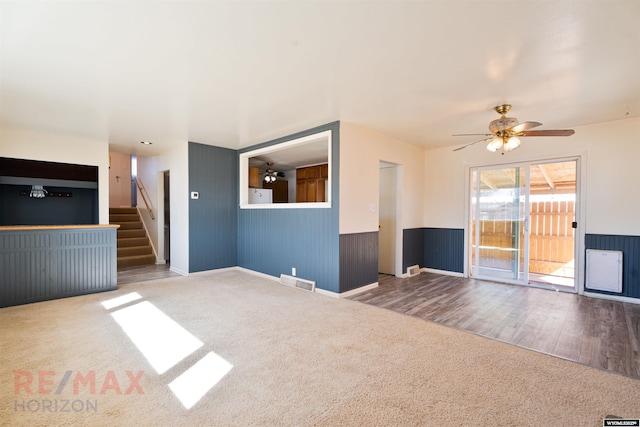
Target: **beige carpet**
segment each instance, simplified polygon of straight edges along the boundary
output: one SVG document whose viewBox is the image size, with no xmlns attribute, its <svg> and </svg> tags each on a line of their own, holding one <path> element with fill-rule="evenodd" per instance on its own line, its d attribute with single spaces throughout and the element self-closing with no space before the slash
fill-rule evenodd
<svg viewBox="0 0 640 427">
<path fill-rule="evenodd" d="M 62 425 L 123 426 L 239 426 L 444 425 L 546 425 L 601 426 L 605 415 L 640 418 L 640 382 L 349 300 L 339 300 L 286 287 L 268 280 L 235 270 L 126 285 L 113 292 L 0 309 L 0 424 L 13 426 Z M 120 324 L 143 323 L 142 338 L 155 338 L 148 328 L 158 326 L 165 355 L 179 354 L 180 360 L 165 361 L 160 373 L 142 353 Z M 191 376 L 193 381 L 185 388 L 195 394 L 186 410 L 184 392 L 174 393 L 169 386 L 175 379 Z M 101 303 L 136 291 L 141 299 L 108 309 Z M 188 369 L 204 360 L 218 361 L 200 373 Z M 215 385 L 213 368 L 233 366 Z M 174 338 L 171 330 L 182 330 L 192 338 Z M 95 371 L 95 390 L 91 390 L 91 371 Z M 202 343 L 194 351 L 193 340 Z"/>
</svg>

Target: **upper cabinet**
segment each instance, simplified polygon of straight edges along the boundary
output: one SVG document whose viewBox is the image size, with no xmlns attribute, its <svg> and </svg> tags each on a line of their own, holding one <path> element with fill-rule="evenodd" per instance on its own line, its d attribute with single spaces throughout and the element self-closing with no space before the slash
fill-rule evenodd
<svg viewBox="0 0 640 427">
<path fill-rule="evenodd" d="M 328 177 L 328 164 L 322 164 L 324 165 L 319 165 L 301 168 L 296 169 L 296 202 L 300 203 L 311 202 L 326 202 L 326 184 Z"/>
<path fill-rule="evenodd" d="M 260 186 L 259 172 L 258 168 L 253 167 L 249 167 L 249 187 L 252 188 L 259 188 Z"/>
</svg>

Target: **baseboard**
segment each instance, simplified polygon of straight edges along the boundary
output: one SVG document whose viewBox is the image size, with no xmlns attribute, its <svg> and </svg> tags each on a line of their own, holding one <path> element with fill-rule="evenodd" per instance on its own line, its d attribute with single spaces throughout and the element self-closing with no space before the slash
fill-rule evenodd
<svg viewBox="0 0 640 427">
<path fill-rule="evenodd" d="M 274 281 L 280 283 L 280 278 L 263 273 L 252 270 L 243 267 L 235 266 L 237 267 L 232 267 L 228 269 L 234 269 L 237 271 L 239 271 L 254 275 L 262 278 Z"/>
<path fill-rule="evenodd" d="M 156 258 L 156 260 L 155 264 L 158 265 L 162 265 L 166 264 L 166 260 L 162 259 L 160 259 Z"/>
<path fill-rule="evenodd" d="M 583 294 L 584 296 L 603 299 L 635 304 L 640 304 L 640 299 L 622 296 L 613 295 L 597 293 L 585 291 Z"/>
<path fill-rule="evenodd" d="M 457 277 L 464 277 L 463 273 L 435 269 L 429 268 L 421 268 L 421 271 L 426 272 L 437 274 L 452 276 Z"/>
<path fill-rule="evenodd" d="M 178 274 L 179 274 L 183 276 L 188 276 L 189 274 L 189 273 L 175 267 L 171 266 L 169 270 Z"/>
<path fill-rule="evenodd" d="M 359 294 L 375 288 L 379 286 L 378 282 L 377 282 L 348 291 L 342 293 L 338 293 L 322 289 L 316 287 L 314 291 L 316 293 L 334 298 L 345 298 Z M 280 278 L 263 273 L 248 269 L 243 267 L 236 266 L 226 268 L 211 270 L 207 270 L 207 272 L 239 271 L 273 281 L 280 283 Z"/>
<path fill-rule="evenodd" d="M 316 293 L 334 298 L 344 298 L 353 296 L 367 291 L 378 287 L 380 285 L 376 282 L 371 284 L 367 285 L 348 291 L 342 293 L 338 293 L 317 288 L 315 290 Z"/>
</svg>

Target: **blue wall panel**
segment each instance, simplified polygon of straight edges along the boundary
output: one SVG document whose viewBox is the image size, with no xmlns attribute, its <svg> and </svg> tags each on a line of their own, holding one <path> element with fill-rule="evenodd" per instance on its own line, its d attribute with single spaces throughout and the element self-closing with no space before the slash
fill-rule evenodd
<svg viewBox="0 0 640 427">
<path fill-rule="evenodd" d="M 424 267 L 424 228 L 416 228 L 412 229 L 403 229 L 403 272 L 406 272 L 408 267 L 414 265 L 419 265 L 420 267 Z"/>
<path fill-rule="evenodd" d="M 634 298 L 640 298 L 640 236 L 607 235 L 593 234 L 585 234 L 585 249 L 611 250 L 623 252 L 623 265 L 622 294 L 616 293 L 612 295 L 619 295 Z M 609 294 L 613 293 L 603 291 L 586 289 L 591 292 Z"/>
<path fill-rule="evenodd" d="M 238 209 L 238 265 L 242 267 L 277 277 L 281 274 L 291 274 L 292 267 L 296 268 L 298 277 L 316 281 L 316 287 L 334 292 L 339 292 L 339 188 L 338 184 L 339 172 L 339 122 L 334 122 L 326 125 L 244 149 L 240 153 L 257 149 L 328 130 L 332 130 L 332 208 L 253 209 Z"/>
<path fill-rule="evenodd" d="M 338 231 L 330 209 L 242 209 L 240 215 L 238 260 L 241 267 L 278 277 L 282 274 L 291 274 L 292 267 L 296 268 L 297 277 L 316 281 L 317 288 L 338 292 Z"/>
<path fill-rule="evenodd" d="M 105 291 L 116 289 L 117 279 L 116 227 L 101 227 L 95 228 L 57 228 L 19 230 L 15 229 L 0 230 L 0 307 L 8 306 Z"/>
<path fill-rule="evenodd" d="M 347 234 L 340 235 L 340 293 L 344 292 L 374 283 L 378 282 L 378 258 L 379 232 Z"/>
<path fill-rule="evenodd" d="M 189 191 L 199 191 L 199 199 L 189 199 L 189 272 L 194 272 L 236 266 L 237 262 L 237 218 L 238 196 L 238 169 L 237 152 L 233 150 L 190 142 L 189 147 Z"/>
<path fill-rule="evenodd" d="M 424 228 L 424 267 L 447 271 L 462 273 L 464 265 L 464 229 L 435 228 Z"/>
</svg>

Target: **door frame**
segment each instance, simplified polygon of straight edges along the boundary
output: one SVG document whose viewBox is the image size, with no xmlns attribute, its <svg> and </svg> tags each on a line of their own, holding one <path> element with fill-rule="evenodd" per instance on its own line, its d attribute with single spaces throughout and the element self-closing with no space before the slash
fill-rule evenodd
<svg viewBox="0 0 640 427">
<path fill-rule="evenodd" d="M 163 170 L 158 172 L 157 173 L 157 188 L 158 206 L 156 218 L 157 236 L 158 241 L 157 246 L 158 263 L 163 264 L 167 264 L 167 258 L 171 263 L 170 244 L 170 237 L 169 242 L 165 242 L 165 183 L 165 176 L 169 176 L 170 180 L 170 170 Z M 169 253 L 165 253 L 168 245 Z M 169 191 L 169 199 L 171 198 L 171 194 Z"/>
<path fill-rule="evenodd" d="M 470 244 L 471 240 L 470 217 L 471 175 L 471 170 L 479 168 L 503 168 L 529 166 L 534 164 L 572 161 L 576 161 L 576 185 L 575 220 L 577 224 L 574 243 L 574 263 L 575 267 L 574 284 L 573 289 L 564 289 L 533 283 L 521 284 L 525 286 L 564 291 L 582 295 L 584 291 L 584 259 L 585 249 L 584 242 L 586 219 L 585 221 L 586 196 L 586 152 L 576 154 L 569 154 L 559 157 L 547 157 L 529 160 L 521 160 L 513 162 L 504 162 L 480 164 L 468 164 L 465 168 L 464 232 L 464 258 L 463 277 L 470 278 Z"/>
<path fill-rule="evenodd" d="M 395 245 L 392 256 L 394 260 L 394 275 L 399 278 L 403 277 L 402 264 L 402 257 L 403 253 L 402 248 L 403 241 L 402 236 L 402 184 L 403 166 L 399 164 L 383 160 L 379 160 L 378 171 L 383 168 L 392 168 L 395 173 L 395 207 L 394 211 L 395 223 L 394 238 Z M 380 223 L 380 204 L 378 198 L 378 223 Z M 380 173 L 378 173 L 378 184 L 379 186 Z M 380 197 L 380 188 L 378 188 L 378 194 Z M 380 236 L 378 231 L 378 238 Z"/>
</svg>

